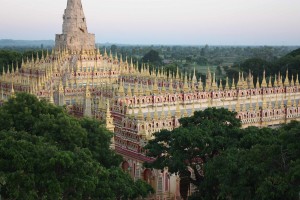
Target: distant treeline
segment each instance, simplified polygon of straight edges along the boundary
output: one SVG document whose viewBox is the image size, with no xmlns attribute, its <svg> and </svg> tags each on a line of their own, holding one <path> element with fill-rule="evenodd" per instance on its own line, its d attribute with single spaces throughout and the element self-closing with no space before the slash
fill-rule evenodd
<svg viewBox="0 0 300 200">
<path fill-rule="evenodd" d="M 294 78 L 294 82 L 296 79 L 296 75 L 299 74 L 300 76 L 300 48 L 291 52 L 275 61 L 268 61 L 264 59 L 260 58 L 251 58 L 244 61 L 231 67 L 224 67 L 225 70 L 228 77 L 231 79 L 234 77 L 237 81 L 239 72 L 244 72 L 244 78 L 247 74 L 248 76 L 249 71 L 253 74 L 255 83 L 257 79 L 257 77 L 260 77 L 260 82 L 262 79 L 264 69 L 266 72 L 267 81 L 271 76 L 273 82 L 275 78 L 275 75 L 278 75 L 279 71 L 284 78 L 286 74 L 287 69 L 288 71 L 289 79 Z"/>
<path fill-rule="evenodd" d="M 52 47 L 54 45 L 54 41 L 52 40 L 17 40 L 5 39 L 1 39 L 0 42 L 0 47 L 7 47 L 5 48 L 14 47 L 27 47 L 25 48 L 32 47 L 36 47 L 34 48 L 41 47 L 48 47 L 46 46 Z"/>
<path fill-rule="evenodd" d="M 0 50 L 0 72 L 3 73 L 3 67 L 6 72 L 9 66 L 10 70 L 12 69 L 12 65 L 13 66 L 15 70 L 17 66 L 20 67 L 22 62 L 22 60 L 23 58 L 26 62 L 28 58 L 29 60 L 33 59 L 31 58 L 36 59 L 37 55 L 41 58 L 43 52 L 45 55 L 47 50 L 38 50 L 32 49 L 30 50 L 21 51 L 9 50 Z"/>
</svg>

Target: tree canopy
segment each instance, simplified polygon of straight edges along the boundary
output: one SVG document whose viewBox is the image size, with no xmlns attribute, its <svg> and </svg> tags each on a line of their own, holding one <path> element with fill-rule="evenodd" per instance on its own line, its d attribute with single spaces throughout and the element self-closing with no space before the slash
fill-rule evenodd
<svg viewBox="0 0 300 200">
<path fill-rule="evenodd" d="M 167 167 L 171 173 L 179 173 L 181 180 L 181 196 L 187 200 L 187 194 L 190 184 L 195 185 L 197 189 L 189 199 L 297 199 L 300 188 L 300 151 L 300 122 L 293 122 L 278 129 L 262 128 L 250 127 L 242 130 L 240 121 L 235 118 L 235 114 L 225 109 L 209 108 L 203 111 L 196 111 L 193 117 L 185 118 L 179 120 L 182 126 L 172 131 L 165 130 L 155 134 L 155 139 L 148 144 L 145 148 L 149 156 L 156 158 L 154 162 L 145 164 L 145 166 L 162 169 Z"/>
<path fill-rule="evenodd" d="M 29 59 L 36 59 L 38 53 L 39 57 L 40 58 L 41 58 L 43 51 L 41 50 L 27 50 L 23 52 L 18 51 L 6 50 L 1 50 L 0 48 L 0 73 L 2 73 L 4 68 L 5 71 L 7 71 L 8 65 L 11 71 L 13 65 L 15 70 L 17 66 L 20 67 L 22 62 L 22 57 L 26 62 L 27 58 Z"/>
<path fill-rule="evenodd" d="M 81 119 L 77 119 L 67 114 L 64 109 L 50 104 L 45 101 L 40 101 L 32 95 L 20 93 L 14 98 L 9 99 L 0 109 L 0 183 L 1 189 L 0 194 L 5 199 L 133 199 L 146 196 L 153 191 L 149 185 L 142 181 L 138 181 L 134 182 L 130 175 L 122 171 L 119 167 L 122 160 L 120 156 L 116 155 L 109 147 L 112 135 L 100 122 L 85 118 Z"/>
<path fill-rule="evenodd" d="M 239 71 L 245 73 L 245 75 L 249 73 L 250 70 L 253 75 L 254 75 L 254 81 L 256 82 L 258 76 L 262 80 L 263 71 L 265 70 L 266 71 L 266 75 L 267 77 L 272 76 L 274 79 L 274 76 L 278 74 L 279 71 L 284 77 L 286 74 L 287 69 L 289 72 L 289 79 L 293 78 L 292 77 L 292 73 L 295 77 L 295 74 L 300 74 L 299 65 L 300 67 L 300 49 L 297 49 L 280 58 L 275 60 L 269 61 L 263 58 L 253 57 L 236 64 L 230 68 L 229 67 L 226 71 L 228 77 L 233 78 L 234 76 L 235 80 L 237 80 Z"/>
<path fill-rule="evenodd" d="M 160 57 L 158 52 L 154 50 L 151 50 L 143 56 L 142 61 L 142 62 L 146 63 L 150 63 L 157 66 L 160 65 L 161 65 L 162 59 Z"/>
</svg>

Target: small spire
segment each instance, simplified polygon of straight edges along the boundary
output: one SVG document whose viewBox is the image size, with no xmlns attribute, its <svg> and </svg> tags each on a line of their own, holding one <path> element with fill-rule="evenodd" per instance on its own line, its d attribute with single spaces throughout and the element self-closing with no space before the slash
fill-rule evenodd
<svg viewBox="0 0 300 200">
<path fill-rule="evenodd" d="M 212 89 L 213 90 L 217 90 L 218 89 L 216 81 L 216 76 L 214 72 L 213 76 Z"/>
<path fill-rule="evenodd" d="M 298 75 L 297 73 L 295 84 L 295 86 L 299 86 L 299 82 Z"/>
<path fill-rule="evenodd" d="M 237 101 L 235 108 L 235 112 L 240 112 L 241 109 L 240 104 L 240 99 L 238 96 Z"/>
<path fill-rule="evenodd" d="M 272 86 L 272 76 L 270 76 L 269 79 L 268 83 L 268 87 L 271 88 Z"/>
<path fill-rule="evenodd" d="M 227 75 L 226 80 L 225 90 L 229 90 L 230 89 L 229 86 L 229 80 Z"/>
<path fill-rule="evenodd" d="M 203 86 L 201 76 L 200 77 L 200 78 L 198 82 L 198 90 L 201 91 L 203 90 Z"/>
<path fill-rule="evenodd" d="M 170 105 L 168 105 L 168 110 L 167 117 L 168 119 L 172 118 L 171 110 L 170 109 Z"/>
<path fill-rule="evenodd" d="M 148 80 L 146 86 L 146 90 L 145 94 L 148 96 L 149 96 L 151 92 L 150 92 Z"/>
<path fill-rule="evenodd" d="M 287 103 L 287 107 L 291 107 L 292 106 L 291 97 L 291 93 L 289 93 Z"/>
<path fill-rule="evenodd" d="M 292 73 L 291 85 L 292 87 L 295 86 L 294 79 L 294 75 Z"/>
<path fill-rule="evenodd" d="M 189 92 L 188 82 L 187 78 L 188 80 L 187 75 L 187 73 L 185 73 L 184 83 L 183 87 L 183 91 L 186 93 Z"/>
<path fill-rule="evenodd" d="M 12 80 L 11 87 L 11 98 L 15 98 L 15 94 L 13 81 Z"/>
<path fill-rule="evenodd" d="M 232 104 L 230 100 L 229 102 L 228 111 L 230 111 L 231 113 L 232 109 Z"/>
<path fill-rule="evenodd" d="M 152 120 L 149 108 L 148 109 L 147 115 L 146 119 L 148 122 Z"/>
<path fill-rule="evenodd" d="M 245 112 L 247 111 L 246 103 L 246 99 L 244 99 L 243 102 L 243 107 L 242 111 Z"/>
<path fill-rule="evenodd" d="M 124 96 L 124 89 L 122 80 L 121 80 L 119 86 L 119 88 L 118 92 L 119 96 Z"/>
<path fill-rule="evenodd" d="M 178 81 L 179 77 L 179 69 L 177 65 L 177 67 L 175 76 L 175 80 L 176 78 Z"/>
<path fill-rule="evenodd" d="M 183 115 L 184 117 L 188 117 L 188 113 L 186 107 L 186 105 L 184 105 L 184 111 Z"/>
<path fill-rule="evenodd" d="M 268 104 L 268 108 L 271 109 L 273 108 L 272 97 L 270 94 Z"/>
<path fill-rule="evenodd" d="M 162 89 L 161 90 L 162 94 L 165 94 L 166 92 L 166 90 L 164 82 L 162 80 Z"/>
<path fill-rule="evenodd" d="M 235 83 L 235 79 L 233 77 L 232 82 L 231 89 L 237 89 Z"/>
<path fill-rule="evenodd" d="M 139 107 L 137 119 L 141 121 L 144 120 L 144 117 L 141 106 L 141 103 L 139 103 Z"/>
<path fill-rule="evenodd" d="M 287 87 L 289 86 L 289 82 L 288 73 L 288 68 L 286 71 L 286 75 L 284 83 L 284 86 Z"/>
<path fill-rule="evenodd" d="M 294 94 L 293 107 L 296 107 L 297 105 L 296 99 L 296 95 Z"/>
<path fill-rule="evenodd" d="M 277 109 L 279 108 L 278 97 L 277 93 L 276 92 L 275 99 L 275 103 L 274 108 Z M 275 78 L 275 80 L 276 80 L 276 79 Z"/>
<path fill-rule="evenodd" d="M 157 110 L 157 106 L 155 106 L 154 115 L 154 117 L 153 117 L 155 121 L 158 121 L 159 118 Z"/>
<path fill-rule="evenodd" d="M 4 101 L 4 94 L 2 86 L 1 89 L 1 100 Z"/>
<path fill-rule="evenodd" d="M 130 98 L 132 96 L 131 85 L 129 82 L 127 90 L 127 94 Z"/>
<path fill-rule="evenodd" d="M 91 96 L 91 94 L 89 90 L 89 80 L 87 80 L 86 86 L 85 90 L 86 89 L 85 93 L 85 97 L 88 98 L 92 97 Z"/>
<path fill-rule="evenodd" d="M 50 92 L 49 102 L 52 104 L 54 104 L 53 92 L 52 83 L 51 81 L 50 85 L 50 89 L 49 94 Z"/>
<path fill-rule="evenodd" d="M 281 104 L 280 105 L 281 109 L 284 109 L 285 107 L 284 101 L 284 97 L 282 95 Z"/>
<path fill-rule="evenodd" d="M 264 69 L 263 75 L 263 79 L 261 84 L 261 88 L 266 88 L 267 87 L 266 76 L 265 71 Z"/>
<path fill-rule="evenodd" d="M 258 111 L 259 111 L 260 107 L 259 106 L 259 102 L 257 97 L 256 102 L 256 106 L 255 110 Z"/>
<path fill-rule="evenodd" d="M 220 77 L 219 90 L 223 90 L 223 88 L 222 79 Z"/>
<path fill-rule="evenodd" d="M 173 82 L 172 77 L 169 82 L 169 93 L 172 94 L 173 92 Z"/>
<path fill-rule="evenodd" d="M 154 84 L 152 90 L 153 93 L 156 94 L 157 94 L 159 89 L 158 88 L 157 78 L 154 79 Z"/>
<path fill-rule="evenodd" d="M 263 102 L 262 107 L 263 111 L 265 108 L 266 110 L 268 106 L 267 103 L 266 98 L 267 97 L 263 96 Z"/>
<path fill-rule="evenodd" d="M 236 85 L 239 90 L 241 87 L 241 79 L 240 81 L 241 77 L 241 74 L 239 70 L 239 73 L 238 80 Z"/>
<path fill-rule="evenodd" d="M 277 75 L 275 73 L 274 82 L 274 87 L 278 87 L 278 82 Z"/>
<path fill-rule="evenodd" d="M 193 78 L 191 79 L 195 82 L 197 82 L 196 73 L 195 68 L 194 66 Z"/>
<path fill-rule="evenodd" d="M 192 105 L 192 109 L 191 116 L 193 116 L 195 111 L 195 104 L 193 100 Z"/>
<path fill-rule="evenodd" d="M 176 104 L 176 108 L 175 115 L 177 118 L 181 118 L 181 111 L 179 106 L 179 102 L 177 100 Z"/>
<path fill-rule="evenodd" d="M 162 109 L 160 117 L 161 120 L 165 120 L 166 116 L 165 115 L 164 106 L 162 106 Z"/>
<path fill-rule="evenodd" d="M 253 111 L 252 98 L 252 96 L 250 96 L 249 110 L 252 111 Z"/>
<path fill-rule="evenodd" d="M 64 92 L 63 83 L 62 85 L 62 80 L 60 80 L 59 85 L 59 92 Z"/>
<path fill-rule="evenodd" d="M 260 83 L 260 79 L 258 75 L 257 79 L 256 88 L 260 89 L 261 88 Z"/>
<path fill-rule="evenodd" d="M 134 85 L 134 89 L 133 94 L 135 96 L 139 96 L 139 92 L 138 83 L 137 81 Z"/>
</svg>

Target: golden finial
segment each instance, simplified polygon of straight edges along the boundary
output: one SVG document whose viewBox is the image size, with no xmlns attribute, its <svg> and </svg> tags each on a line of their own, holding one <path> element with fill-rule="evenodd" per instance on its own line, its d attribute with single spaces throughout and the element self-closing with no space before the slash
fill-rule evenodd
<svg viewBox="0 0 300 200">
<path fill-rule="evenodd" d="M 267 86 L 266 78 L 265 71 L 264 69 L 263 75 L 263 79 L 261 84 L 261 88 L 266 88 Z"/>
<path fill-rule="evenodd" d="M 168 110 L 167 117 L 169 120 L 172 116 L 169 104 L 168 106 Z"/>
<path fill-rule="evenodd" d="M 186 107 L 186 105 L 184 105 L 184 114 L 183 112 L 184 117 L 188 117 L 188 113 Z"/>
<path fill-rule="evenodd" d="M 148 109 L 146 120 L 149 121 L 151 121 L 152 120 L 151 115 L 149 108 Z"/>
<path fill-rule="evenodd" d="M 240 104 L 240 99 L 238 96 L 237 101 L 235 108 L 235 112 L 240 112 L 241 109 Z"/>
<path fill-rule="evenodd" d="M 229 90 L 230 89 L 229 86 L 229 80 L 227 75 L 226 79 L 225 90 Z"/>
<path fill-rule="evenodd" d="M 289 86 L 289 82 L 288 73 L 288 68 L 286 71 L 286 76 L 284 82 L 284 86 L 287 87 Z"/>
<path fill-rule="evenodd" d="M 142 103 L 139 103 L 139 107 L 137 119 L 142 121 L 143 119 L 144 121 L 144 115 L 142 111 L 141 104 Z"/>
<path fill-rule="evenodd" d="M 155 106 L 154 115 L 154 117 L 153 117 L 155 121 L 158 121 L 159 118 L 157 110 L 157 106 Z"/>
<path fill-rule="evenodd" d="M 131 97 L 132 95 L 131 86 L 130 82 L 128 85 L 127 92 L 127 96 Z"/>
<path fill-rule="evenodd" d="M 162 106 L 162 109 L 160 117 L 161 120 L 165 120 L 166 116 L 165 115 L 164 106 Z"/>
<path fill-rule="evenodd" d="M 181 111 L 179 106 L 179 102 L 177 100 L 176 104 L 176 108 L 175 115 L 177 118 L 181 118 Z"/>
<path fill-rule="evenodd" d="M 295 86 L 299 86 L 299 80 L 298 75 L 297 73 L 296 79 Z"/>
</svg>

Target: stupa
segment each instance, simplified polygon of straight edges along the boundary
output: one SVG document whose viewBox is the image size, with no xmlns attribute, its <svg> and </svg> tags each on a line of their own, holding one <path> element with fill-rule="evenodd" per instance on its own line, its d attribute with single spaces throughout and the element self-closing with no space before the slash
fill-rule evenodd
<svg viewBox="0 0 300 200">
<path fill-rule="evenodd" d="M 91 50 L 95 50 L 95 34 L 88 33 L 85 15 L 84 14 L 82 5 L 81 0 L 68 0 L 67 4 L 67 8 L 65 10 L 63 17 L 63 21 L 62 34 L 57 34 L 55 41 L 55 48 L 57 49 L 62 48 L 66 48 L 71 51 Z"/>
</svg>

